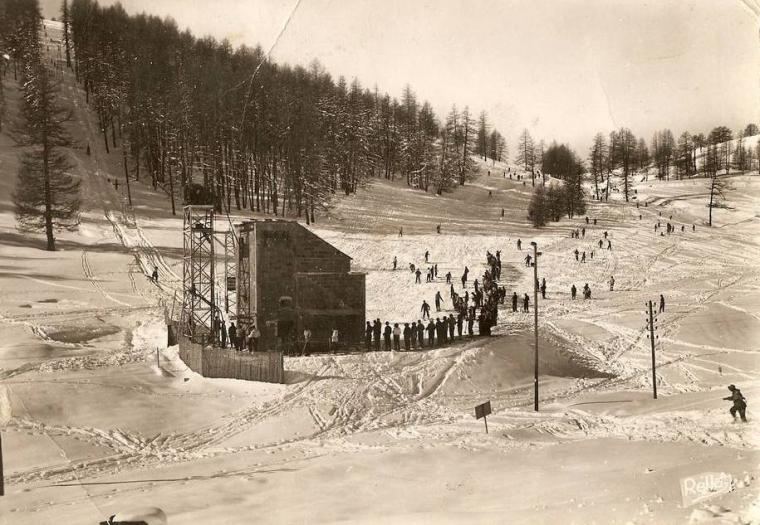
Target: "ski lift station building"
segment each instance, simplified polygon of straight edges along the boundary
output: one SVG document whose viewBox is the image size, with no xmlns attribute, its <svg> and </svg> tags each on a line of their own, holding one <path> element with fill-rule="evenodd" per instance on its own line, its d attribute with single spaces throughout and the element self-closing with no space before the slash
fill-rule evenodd
<svg viewBox="0 0 760 525">
<path fill-rule="evenodd" d="M 296 221 L 280 219 L 249 220 L 238 225 L 238 261 L 237 320 L 241 328 L 247 332 L 254 323 L 261 333 L 260 345 L 262 350 L 272 350 L 302 342 L 305 328 L 313 334 L 309 347 L 315 350 L 327 345 L 333 329 L 338 329 L 340 343 L 359 343 L 363 338 L 366 310 L 365 273 L 351 272 L 351 258 Z"/>
</svg>

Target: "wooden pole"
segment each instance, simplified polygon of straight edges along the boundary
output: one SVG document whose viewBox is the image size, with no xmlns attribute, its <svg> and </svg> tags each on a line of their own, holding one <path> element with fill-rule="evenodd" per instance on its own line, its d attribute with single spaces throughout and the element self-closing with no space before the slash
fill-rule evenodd
<svg viewBox="0 0 760 525">
<path fill-rule="evenodd" d="M 539 411 L 539 370 L 538 347 L 538 283 L 537 258 L 538 256 L 537 245 L 534 241 L 533 245 L 534 249 L 534 411 Z"/>
<path fill-rule="evenodd" d="M 487 417 L 488 416 L 484 416 L 485 430 L 485 431 L 488 435 Z"/>
<path fill-rule="evenodd" d="M 651 347 L 652 372 L 653 390 L 653 398 L 657 399 L 656 371 L 655 347 L 654 332 L 654 324 L 653 305 L 653 301 L 650 300 L 648 303 L 649 319 L 649 327 Z"/>
</svg>

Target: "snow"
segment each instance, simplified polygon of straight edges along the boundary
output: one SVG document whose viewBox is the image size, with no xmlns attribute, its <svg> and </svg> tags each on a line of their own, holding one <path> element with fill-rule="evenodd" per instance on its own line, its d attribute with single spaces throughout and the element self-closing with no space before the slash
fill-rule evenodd
<svg viewBox="0 0 760 525">
<path fill-rule="evenodd" d="M 327 221 L 319 219 L 313 230 L 353 258 L 353 268 L 367 273 L 367 317 L 402 322 L 418 319 L 421 300 L 449 294 L 442 275 L 451 270 L 457 293 L 464 264 L 480 279 L 487 251 L 501 250 L 507 292 L 532 292 L 533 274 L 514 242 L 536 241 L 541 251 L 538 276 L 548 279 L 547 300 L 539 302 L 540 413 L 533 412 L 533 314 L 501 312 L 495 336 L 419 352 L 287 357 L 285 385 L 204 378 L 190 371 L 167 344 L 162 312 L 181 285 L 181 219 L 167 214 L 165 198 L 134 183 L 135 214 L 126 211 L 123 198 L 105 179 L 121 172 L 119 153 L 106 155 L 98 138 L 95 117 L 84 109 L 84 97 L 68 72 L 64 80 L 64 99 L 74 106 L 73 134 L 80 143 L 91 142 L 92 156 L 74 152 L 87 206 L 80 232 L 61 234 L 58 253 L 41 251 L 40 236 L 24 237 L 16 232 L 9 200 L 17 161 L 9 137 L 0 133 L 0 292 L 4 296 L 0 314 L 0 380 L 9 393 L 0 413 L 11 418 L 2 430 L 8 496 L 0 499 L 0 523 L 95 523 L 117 513 L 159 507 L 170 523 L 543 523 L 696 523 L 757 521 L 758 434 L 751 407 L 760 394 L 758 351 L 760 274 L 758 232 L 760 177 L 736 174 L 728 200 L 732 208 L 714 210 L 715 227 L 707 228 L 704 181 L 634 181 L 641 208 L 613 196 L 608 204 L 592 203 L 588 216 L 599 219 L 596 228 L 577 217 L 534 231 L 524 218 L 531 187 L 498 175 L 506 164 L 484 167 L 474 182 L 438 197 L 407 188 L 403 181 L 375 181 L 357 195 L 339 198 Z M 679 480 L 703 472 L 727 472 L 735 482 L 733 490 L 690 508 L 682 505 Z M 657 322 L 658 400 L 652 399 L 650 348 L 645 329 L 644 304 L 663 293 L 668 306 Z M 750 399 L 749 424 L 732 424 L 724 398 L 732 382 Z M 416 285 L 407 264 L 423 265 L 426 249 L 440 269 L 437 283 Z M 653 224 L 672 215 L 674 224 L 688 226 L 666 237 L 654 233 Z M 486 435 L 472 408 L 487 399 L 493 406 Z M 594 292 L 591 301 L 571 300 L 569 289 L 588 282 Z M 574 249 L 596 252 L 586 263 L 575 262 Z M 596 243 L 607 230 L 614 250 L 600 250 Z M 572 239 L 569 230 L 586 226 L 586 238 Z M 159 284 L 146 279 L 153 266 L 159 266 Z M 611 293 L 605 282 L 614 274 L 617 288 Z M 390 269 L 396 255 L 400 270 Z"/>
</svg>

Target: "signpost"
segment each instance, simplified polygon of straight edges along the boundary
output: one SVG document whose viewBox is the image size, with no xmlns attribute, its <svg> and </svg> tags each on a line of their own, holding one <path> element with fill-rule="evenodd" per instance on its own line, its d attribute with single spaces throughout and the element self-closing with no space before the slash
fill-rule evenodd
<svg viewBox="0 0 760 525">
<path fill-rule="evenodd" d="M 486 433 L 488 433 L 487 418 L 486 416 L 492 413 L 490 401 L 486 401 L 486 402 L 475 407 L 475 411 L 476 419 L 484 418 L 484 420 Z"/>
</svg>

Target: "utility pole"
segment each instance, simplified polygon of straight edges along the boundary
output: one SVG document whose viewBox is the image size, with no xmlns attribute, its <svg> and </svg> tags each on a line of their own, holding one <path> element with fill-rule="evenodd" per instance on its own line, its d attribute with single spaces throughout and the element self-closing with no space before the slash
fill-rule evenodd
<svg viewBox="0 0 760 525">
<path fill-rule="evenodd" d="M 648 338 L 650 339 L 651 347 L 652 374 L 653 388 L 653 398 L 657 399 L 656 370 L 655 347 L 655 338 L 654 331 L 655 327 L 654 323 L 655 319 L 653 311 L 653 301 L 649 300 L 648 303 L 648 318 L 647 322 L 649 330 Z"/>
<path fill-rule="evenodd" d="M 539 411 L 539 378 L 538 339 L 538 267 L 537 263 L 538 257 L 541 253 L 537 251 L 537 243 L 532 241 L 531 244 L 534 249 L 533 268 L 534 266 L 534 411 Z"/>
</svg>

